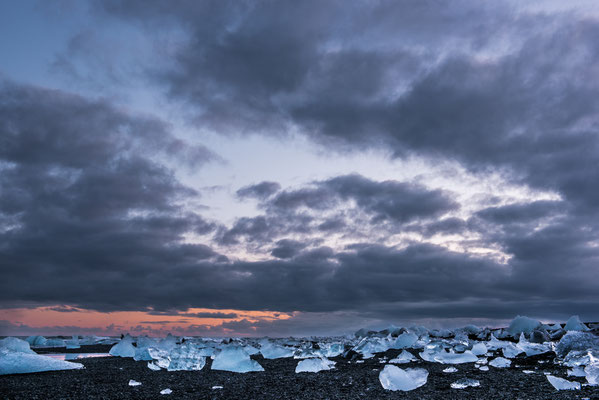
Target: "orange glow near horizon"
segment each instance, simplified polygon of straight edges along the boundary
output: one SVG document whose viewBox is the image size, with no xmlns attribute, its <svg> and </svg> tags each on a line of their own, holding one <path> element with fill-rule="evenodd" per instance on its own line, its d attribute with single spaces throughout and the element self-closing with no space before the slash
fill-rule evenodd
<svg viewBox="0 0 599 400">
<path fill-rule="evenodd" d="M 286 313 L 263 311 L 252 311 L 225 309 L 192 308 L 178 313 L 154 315 L 144 311 L 126 311 L 104 312 L 59 306 L 49 306 L 47 307 L 0 309 L 0 320 L 5 320 L 15 325 L 24 325 L 34 329 L 69 327 L 75 327 L 84 330 L 98 330 L 98 334 L 115 334 L 128 331 L 136 331 L 146 334 L 150 333 L 160 334 L 171 331 L 176 332 L 182 332 L 191 327 L 200 327 L 206 330 L 214 329 L 214 334 L 235 334 L 234 330 L 222 326 L 223 323 L 246 320 L 253 322 L 267 320 L 289 319 L 293 315 Z M 217 315 L 213 317 L 212 313 L 230 314 L 221 318 Z M 202 316 L 192 315 L 201 314 Z"/>
</svg>

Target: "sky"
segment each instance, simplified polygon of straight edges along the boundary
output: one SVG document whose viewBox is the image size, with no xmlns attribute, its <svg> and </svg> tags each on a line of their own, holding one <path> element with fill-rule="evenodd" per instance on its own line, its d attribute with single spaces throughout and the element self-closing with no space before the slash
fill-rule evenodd
<svg viewBox="0 0 599 400">
<path fill-rule="evenodd" d="M 349 334 L 362 327 L 410 326 L 449 327 L 471 324 L 501 326 L 519 314 L 555 323 L 575 314 L 587 321 L 599 321 L 599 41 L 599 7 L 595 1 L 348 1 L 26 0 L 0 3 L 0 335 L 121 334 L 224 336 L 291 336 Z"/>
</svg>

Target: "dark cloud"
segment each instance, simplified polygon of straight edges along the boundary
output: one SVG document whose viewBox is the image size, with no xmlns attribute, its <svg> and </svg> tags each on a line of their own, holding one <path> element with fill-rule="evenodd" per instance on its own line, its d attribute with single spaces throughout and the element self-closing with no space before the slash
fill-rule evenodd
<svg viewBox="0 0 599 400">
<path fill-rule="evenodd" d="M 234 313 L 212 312 L 200 312 L 196 313 L 180 313 L 179 315 L 187 317 L 200 318 L 205 318 L 226 319 L 233 319 L 238 318 L 238 314 Z"/>
<path fill-rule="evenodd" d="M 281 186 L 275 182 L 264 181 L 257 184 L 246 186 L 236 191 L 236 195 L 241 198 L 250 197 L 256 198 L 260 200 L 264 200 L 280 190 Z"/>
<path fill-rule="evenodd" d="M 291 258 L 297 254 L 307 246 L 307 244 L 302 242 L 297 241 L 288 239 L 278 240 L 275 244 L 277 246 L 271 250 L 271 255 L 277 258 L 284 259 Z"/>
</svg>

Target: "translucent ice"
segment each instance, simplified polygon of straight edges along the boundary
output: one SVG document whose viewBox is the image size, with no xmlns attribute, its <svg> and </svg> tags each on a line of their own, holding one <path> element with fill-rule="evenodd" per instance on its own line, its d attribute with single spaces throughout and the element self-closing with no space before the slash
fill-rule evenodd
<svg viewBox="0 0 599 400">
<path fill-rule="evenodd" d="M 128 384 L 130 386 L 138 386 L 142 385 L 142 383 L 134 380 L 132 379 L 131 379 Z"/>
<path fill-rule="evenodd" d="M 489 365 L 494 367 L 497 368 L 505 368 L 510 366 L 511 365 L 511 361 L 505 358 L 501 357 L 498 357 L 489 362 Z"/>
<path fill-rule="evenodd" d="M 343 343 L 329 343 L 327 344 L 323 343 L 319 343 L 320 350 L 321 354 L 325 357 L 334 357 L 338 356 L 342 354 L 344 350 L 344 346 Z"/>
<path fill-rule="evenodd" d="M 556 390 L 578 390 L 581 388 L 581 384 L 578 382 L 574 382 L 561 378 L 550 375 L 546 375 L 546 376 L 548 380 Z"/>
<path fill-rule="evenodd" d="M 593 386 L 599 385 L 599 363 L 596 362 L 585 367 L 584 371 L 586 376 L 586 379 L 589 384 Z"/>
<path fill-rule="evenodd" d="M 416 334 L 409 332 L 405 332 L 401 334 L 400 334 L 393 343 L 392 342 L 391 348 L 396 349 L 402 349 L 411 347 L 418 339 L 418 337 Z"/>
<path fill-rule="evenodd" d="M 264 341 L 261 345 L 260 351 L 265 359 L 274 359 L 292 357 L 296 349 L 284 346 L 273 343 L 269 341 Z"/>
<path fill-rule="evenodd" d="M 468 387 L 476 387 L 480 386 L 480 381 L 474 379 L 466 378 L 462 378 L 451 384 L 451 388 L 456 389 L 464 389 Z"/>
<path fill-rule="evenodd" d="M 161 370 L 161 368 L 157 365 L 152 362 L 148 362 L 148 364 L 147 365 L 149 369 L 156 371 Z"/>
<path fill-rule="evenodd" d="M 133 345 L 133 338 L 128 334 L 110 349 L 109 353 L 114 356 L 127 357 L 134 357 L 136 349 Z"/>
<path fill-rule="evenodd" d="M 221 351 L 214 359 L 212 366 L 212 370 L 221 370 L 242 373 L 256 371 L 264 371 L 264 370 L 257 361 L 251 359 L 249 355 L 243 348 L 236 346 L 228 346 Z"/>
<path fill-rule="evenodd" d="M 187 342 L 180 345 L 177 345 L 169 351 L 169 350 L 158 349 L 150 347 L 148 351 L 153 360 L 155 365 L 161 368 L 165 368 L 169 371 L 194 370 L 201 370 L 206 363 L 206 359 L 200 352 L 194 344 L 190 342 Z"/>
<path fill-rule="evenodd" d="M 162 395 L 168 395 L 172 393 L 172 390 L 169 388 L 167 388 L 160 391 L 161 396 Z"/>
<path fill-rule="evenodd" d="M 567 373 L 568 376 L 582 377 L 586 377 L 586 374 L 584 368 L 580 367 L 575 367 L 573 368 L 568 370 Z"/>
<path fill-rule="evenodd" d="M 566 324 L 564 329 L 567 331 L 587 331 L 590 329 L 583 323 L 582 323 L 578 315 L 573 315 L 575 316 L 570 317 Z"/>
<path fill-rule="evenodd" d="M 325 370 L 330 370 L 336 363 L 326 358 L 313 358 L 309 359 L 305 359 L 299 362 L 295 370 L 296 373 L 305 372 L 312 372 L 314 373 Z"/>
<path fill-rule="evenodd" d="M 79 338 L 77 335 L 73 335 L 72 338 L 73 339 L 67 340 L 65 342 L 67 350 L 68 349 L 75 349 L 80 348 Z"/>
<path fill-rule="evenodd" d="M 517 345 L 518 348 L 525 352 L 527 356 L 531 356 L 548 352 L 553 351 L 553 346 L 549 343 L 532 343 L 527 340 L 523 333 L 520 336 L 519 341 Z"/>
<path fill-rule="evenodd" d="M 454 373 L 458 371 L 458 369 L 454 367 L 448 367 L 443 370 L 444 373 Z"/>
<path fill-rule="evenodd" d="M 13 337 L 8 337 L 0 340 L 0 349 L 4 349 L 8 351 L 17 352 L 21 353 L 36 354 L 34 351 L 30 349 L 30 345 L 27 341 Z"/>
<path fill-rule="evenodd" d="M 519 354 L 524 352 L 521 348 L 511 343 L 506 343 L 502 350 L 503 356 L 507 358 L 514 358 Z"/>
<path fill-rule="evenodd" d="M 510 334 L 514 335 L 518 335 L 523 332 L 526 333 L 531 333 L 535 329 L 542 325 L 540 321 L 523 316 L 517 316 L 510 324 L 508 330 Z"/>
<path fill-rule="evenodd" d="M 158 348 L 158 342 L 154 339 L 146 336 L 142 336 L 137 338 L 137 346 L 135 350 L 134 359 L 136 361 L 140 361 L 142 360 L 149 361 L 153 359 L 149 353 L 149 348 Z"/>
<path fill-rule="evenodd" d="M 556 347 L 556 352 L 558 356 L 563 357 L 573 350 L 584 351 L 595 348 L 595 349 L 599 349 L 599 337 L 596 336 L 590 333 L 577 331 L 568 331 L 561 339 Z"/>
<path fill-rule="evenodd" d="M 419 355 L 426 361 L 435 362 L 445 364 L 457 364 L 475 362 L 479 359 L 470 351 L 466 351 L 462 353 L 447 352 L 442 349 L 438 350 L 435 349 L 431 350 L 426 350 Z"/>
<path fill-rule="evenodd" d="M 414 361 L 416 361 L 416 358 L 409 352 L 405 350 L 403 350 L 397 357 L 391 360 L 389 360 L 389 363 L 397 364 L 401 364 L 408 363 Z"/>
<path fill-rule="evenodd" d="M 83 368 L 82 364 L 65 361 L 41 355 L 33 354 L 24 352 L 12 351 L 5 348 L 0 348 L 0 375 L 9 374 L 16 374 L 37 372 L 58 370 L 79 369 Z"/>
<path fill-rule="evenodd" d="M 28 341 L 31 346 L 38 347 L 45 346 L 47 342 L 47 339 L 43 336 L 29 336 L 26 340 Z"/>
<path fill-rule="evenodd" d="M 395 391 L 399 390 L 404 391 L 411 391 L 427 383 L 428 373 L 425 369 L 418 368 L 412 369 L 400 369 L 399 367 L 392 365 L 386 365 L 379 375 L 379 380 L 384 389 Z"/>
<path fill-rule="evenodd" d="M 472 353 L 477 356 L 485 354 L 488 351 L 487 348 L 484 343 L 476 343 L 472 348 Z"/>
</svg>

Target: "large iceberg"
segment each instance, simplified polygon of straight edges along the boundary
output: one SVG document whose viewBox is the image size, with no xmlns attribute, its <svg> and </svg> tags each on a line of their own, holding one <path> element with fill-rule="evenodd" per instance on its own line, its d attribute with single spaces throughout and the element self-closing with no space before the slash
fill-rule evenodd
<svg viewBox="0 0 599 400">
<path fill-rule="evenodd" d="M 314 373 L 333 368 L 336 363 L 326 358 L 312 358 L 306 359 L 300 361 L 297 366 L 295 370 L 296 373 L 305 372 L 310 372 Z"/>
<path fill-rule="evenodd" d="M 567 331 L 587 331 L 590 329 L 583 323 L 582 323 L 578 315 L 573 315 L 575 316 L 570 317 L 566 324 L 564 329 Z"/>
<path fill-rule="evenodd" d="M 215 356 L 211 368 L 214 370 L 219 370 L 243 373 L 257 371 L 265 371 L 257 361 L 251 359 L 248 353 L 243 348 L 236 346 L 228 346 Z"/>
<path fill-rule="evenodd" d="M 384 389 L 395 391 L 410 391 L 426 384 L 429 372 L 422 368 L 406 369 L 405 370 L 393 365 L 386 365 L 379 375 L 379 380 Z"/>
<path fill-rule="evenodd" d="M 133 344 L 133 338 L 128 334 L 116 344 L 109 350 L 109 354 L 114 356 L 127 357 L 134 357 L 136 352 L 136 348 Z"/>
<path fill-rule="evenodd" d="M 528 317 L 522 316 L 517 316 L 510 324 L 508 331 L 511 334 L 515 336 L 519 335 L 521 333 L 530 333 L 534 330 L 542 326 L 541 322 L 537 320 Z"/>
</svg>

